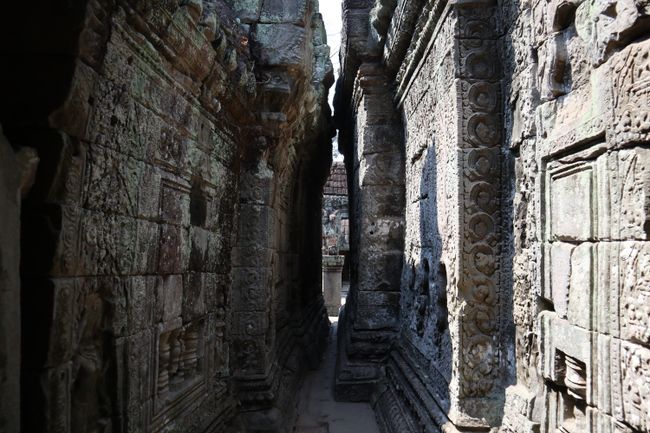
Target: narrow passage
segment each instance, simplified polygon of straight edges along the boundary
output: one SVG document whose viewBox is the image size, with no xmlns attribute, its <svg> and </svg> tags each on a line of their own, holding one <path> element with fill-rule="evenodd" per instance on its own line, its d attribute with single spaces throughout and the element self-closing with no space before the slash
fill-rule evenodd
<svg viewBox="0 0 650 433">
<path fill-rule="evenodd" d="M 294 432 L 299 433 L 379 433 L 373 410 L 368 403 L 345 403 L 333 401 L 333 381 L 336 357 L 337 340 L 336 340 L 337 322 L 333 322 L 330 332 L 330 338 L 325 357 L 319 369 L 308 374 L 302 387 L 298 410 L 299 415 Z"/>
</svg>

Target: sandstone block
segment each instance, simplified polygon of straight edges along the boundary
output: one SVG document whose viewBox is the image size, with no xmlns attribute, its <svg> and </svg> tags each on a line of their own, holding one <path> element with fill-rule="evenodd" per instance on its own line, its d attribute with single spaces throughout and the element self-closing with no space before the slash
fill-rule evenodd
<svg viewBox="0 0 650 433">
<path fill-rule="evenodd" d="M 255 27 L 254 38 L 256 45 L 256 51 L 260 64 L 267 66 L 296 67 L 300 66 L 303 62 L 302 54 L 304 50 L 306 42 L 306 36 L 305 29 L 299 26 L 291 24 L 257 24 Z"/>
<path fill-rule="evenodd" d="M 594 178 L 594 171 L 591 165 L 586 164 L 551 172 L 549 180 L 548 215 L 548 236 L 552 239 L 571 241 L 584 241 L 592 239 L 596 235 L 595 227 L 596 223 L 595 219 Z"/>
<path fill-rule="evenodd" d="M 208 310 L 206 308 L 206 284 L 205 282 L 207 274 L 199 272 L 192 272 L 183 275 L 183 289 L 181 302 L 182 304 L 182 316 L 184 321 L 190 322 L 204 316 Z"/>
<path fill-rule="evenodd" d="M 142 331 L 152 326 L 154 322 L 156 287 L 156 278 L 148 276 L 135 276 L 128 279 L 125 283 L 125 289 L 127 293 L 127 301 L 128 329 L 135 332 Z"/>
<path fill-rule="evenodd" d="M 569 285 L 572 274 L 572 267 L 571 256 L 576 246 L 564 243 L 553 243 L 550 247 L 550 261 L 547 265 L 550 273 L 549 277 L 550 279 L 547 284 L 550 288 L 550 299 L 553 303 L 556 311 L 560 317 L 567 318 L 569 299 Z"/>
<path fill-rule="evenodd" d="M 183 279 L 182 275 L 169 275 L 163 278 L 163 284 L 161 288 L 162 292 L 160 294 L 163 305 L 163 321 L 167 322 L 172 321 L 181 316 L 183 301 Z"/>
<path fill-rule="evenodd" d="M 299 0 L 295 2 L 289 2 L 282 0 L 265 0 L 261 9 L 260 20 L 261 23 L 290 23 L 304 26 L 306 22 L 309 22 L 309 17 L 305 16 L 307 15 L 308 4 L 307 0 Z"/>
<path fill-rule="evenodd" d="M 165 224 L 160 226 L 160 238 L 158 261 L 158 272 L 162 274 L 176 274 L 183 272 L 182 252 L 183 240 L 182 242 L 183 232 L 182 228 L 178 226 L 168 225 Z"/>
<path fill-rule="evenodd" d="M 235 14 L 242 22 L 247 23 L 251 23 L 259 21 L 261 8 L 263 0 L 226 0 L 226 3 L 233 9 Z"/>
<path fill-rule="evenodd" d="M 568 308 L 567 316 L 570 322 L 587 330 L 591 330 L 594 317 L 593 304 L 593 298 L 596 292 L 594 269 L 594 252 L 593 245 L 588 243 L 583 243 L 574 249 L 571 255 L 571 273 L 569 285 Z"/>
<path fill-rule="evenodd" d="M 374 186 L 403 185 L 404 181 L 403 175 L 404 171 L 403 161 L 399 153 L 394 152 L 388 153 L 379 153 L 367 154 L 362 157 L 358 173 L 360 182 L 362 187 L 373 185 Z"/>
</svg>

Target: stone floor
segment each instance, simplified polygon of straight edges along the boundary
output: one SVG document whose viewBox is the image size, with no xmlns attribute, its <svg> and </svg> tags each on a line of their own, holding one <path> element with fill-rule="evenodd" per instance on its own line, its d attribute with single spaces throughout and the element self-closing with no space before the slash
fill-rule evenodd
<svg viewBox="0 0 650 433">
<path fill-rule="evenodd" d="M 334 401 L 332 388 L 335 364 L 336 348 L 336 318 L 330 318 L 333 322 L 327 352 L 319 370 L 307 374 L 301 393 L 299 407 L 299 416 L 294 433 L 380 433 L 372 409 L 368 403 L 342 403 Z"/>
</svg>

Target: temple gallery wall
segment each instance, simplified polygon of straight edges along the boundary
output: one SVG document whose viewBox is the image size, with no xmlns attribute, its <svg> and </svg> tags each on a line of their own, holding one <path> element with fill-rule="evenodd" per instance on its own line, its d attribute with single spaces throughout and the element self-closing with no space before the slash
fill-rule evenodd
<svg viewBox="0 0 650 433">
<path fill-rule="evenodd" d="M 40 0 L 0 5 L 0 433 L 307 433 L 293 428 L 306 372 L 319 368 L 328 341 L 337 354 L 331 387 L 337 401 L 371 404 L 381 433 L 650 433 L 650 4 L 649 0 L 346 0 L 342 1 L 341 74 L 335 78 L 318 0 Z M 344 267 L 350 290 L 334 331 L 328 319 L 339 307 L 322 295 L 326 257 L 338 258 L 325 272 Z M 330 178 L 332 139 L 336 132 L 345 167 L 335 165 Z M 336 91 L 333 114 L 327 104 L 328 91 Z"/>
</svg>

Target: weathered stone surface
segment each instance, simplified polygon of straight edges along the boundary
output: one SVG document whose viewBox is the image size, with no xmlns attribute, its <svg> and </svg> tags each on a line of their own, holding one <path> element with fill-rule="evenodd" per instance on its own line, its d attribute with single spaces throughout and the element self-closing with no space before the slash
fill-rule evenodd
<svg viewBox="0 0 650 433">
<path fill-rule="evenodd" d="M 333 394 L 340 400 L 371 401 L 384 432 L 650 433 L 650 60 L 650 3 L 646 0 L 345 0 L 336 118 L 347 179 L 323 189 L 331 161 L 328 89 L 334 80 L 325 28 L 315 0 L 198 0 L 161 2 L 81 0 L 61 6 L 45 2 L 12 2 L 0 12 L 2 76 L 0 87 L 0 316 L 0 430 L 9 432 L 104 433 L 141 432 L 216 433 L 290 433 L 302 375 L 319 363 L 328 333 L 327 313 L 338 313 L 341 266 L 349 263 L 350 291 L 340 319 Z"/>
<path fill-rule="evenodd" d="M 646 273 L 640 271 L 647 261 L 647 121 L 648 5 L 646 1 L 405 1 L 345 2 L 344 6 L 343 65 L 336 100 L 341 145 L 351 177 L 351 260 L 357 266 L 358 284 L 353 284 L 340 329 L 338 398 L 373 399 L 380 424 L 386 432 L 423 431 L 582 432 L 646 432 L 648 427 L 643 404 L 647 380 L 645 354 L 647 340 Z M 387 357 L 379 337 L 372 346 L 359 345 L 355 332 L 378 323 L 393 331 Z M 390 236 L 377 236 L 386 214 L 395 217 L 404 214 L 404 248 L 396 247 Z M 388 288 L 400 300 L 395 323 L 388 325 L 378 299 L 368 297 Z M 395 257 L 402 279 L 398 284 L 378 271 L 364 271 L 364 263 L 384 263 L 379 257 Z M 402 155 L 391 154 L 392 144 L 404 141 Z M 385 203 L 384 185 L 392 185 L 390 208 Z M 383 82 L 369 71 L 383 71 Z M 404 173 L 397 167 L 404 157 Z"/>
<path fill-rule="evenodd" d="M 349 219 L 347 175 L 343 162 L 334 162 L 327 181 L 324 188 L 323 197 L 322 225 L 323 249 L 323 254 L 344 254 L 345 256 L 349 251 Z M 346 267 L 344 271 L 346 280 L 349 278 L 349 260 L 346 255 Z"/>
<path fill-rule="evenodd" d="M 317 365 L 327 334 L 327 316 L 320 288 L 320 194 L 329 166 L 331 150 L 327 92 L 333 78 L 322 20 L 315 2 L 297 0 L 289 2 L 200 0 L 145 3 L 133 0 L 118 2 L 81 1 L 58 10 L 45 2 L 16 8 L 30 21 L 15 20 L 4 7 L 0 28 L 21 42 L 18 46 L 5 37 L 0 50 L 7 73 L 0 82 L 0 118 L 14 149 L 33 147 L 41 161 L 33 179 L 26 169 L 25 196 L 19 223 L 20 174 L 11 148 L 1 140 L 1 265 L 0 386 L 0 430 L 18 433 L 18 420 L 22 413 L 22 431 L 84 432 L 287 432 L 293 425 L 296 393 L 305 369 Z M 39 83 L 34 72 L 40 63 L 48 72 Z M 19 304 L 18 261 L 24 264 L 20 281 L 22 309 Z M 22 249 L 16 244 L 22 231 Z"/>
<path fill-rule="evenodd" d="M 289 24 L 257 24 L 255 32 L 254 39 L 256 46 L 256 53 L 262 65 L 271 66 L 289 67 L 292 66 L 296 67 L 303 62 L 303 56 L 300 54 L 304 52 L 306 43 L 306 32 L 304 28 L 297 25 Z"/>
<path fill-rule="evenodd" d="M 401 137 L 387 145 L 384 152 L 376 153 L 371 151 L 372 141 L 366 142 L 365 137 L 376 137 L 380 131 L 398 127 L 399 123 L 388 91 L 386 78 L 381 67 L 377 64 L 365 63 L 361 67 L 355 87 L 359 104 L 351 108 L 352 118 L 345 123 L 349 135 L 340 137 L 339 142 L 345 147 L 346 169 L 354 181 L 348 185 L 350 204 L 350 233 L 351 255 L 350 292 L 346 301 L 345 312 L 341 317 L 338 338 L 340 349 L 335 386 L 335 395 L 340 399 L 352 401 L 368 400 L 380 377 L 379 361 L 386 358 L 388 345 L 397 330 L 399 303 L 399 297 L 384 297 L 389 302 L 371 303 L 367 297 L 358 297 L 364 290 L 385 294 L 398 291 L 404 238 L 404 214 L 399 204 L 403 202 L 404 166 L 403 156 L 400 150 Z M 370 353 L 373 359 L 364 360 L 364 354 Z M 395 212 L 390 212 L 392 206 L 396 207 Z M 375 345 L 378 340 L 383 343 Z"/>
<path fill-rule="evenodd" d="M 629 98 L 641 102 L 643 80 L 631 87 L 626 80 L 630 73 L 643 74 L 644 62 L 634 56 L 646 50 L 645 41 L 632 42 L 628 35 L 646 33 L 638 27 L 647 11 L 644 2 L 575 2 L 557 2 L 514 5 L 503 9 L 506 17 L 533 16 L 533 21 L 519 20 L 511 24 L 505 43 L 514 52 L 530 49 L 538 54 L 541 81 L 536 84 L 515 53 L 508 58 L 512 78 L 509 84 L 510 100 L 536 111 L 537 121 L 517 155 L 514 230 L 515 241 L 514 260 L 530 261 L 532 267 L 515 269 L 513 285 L 526 285 L 544 298 L 538 301 L 530 291 L 515 292 L 514 309 L 516 326 L 529 334 L 516 339 L 515 356 L 517 388 L 535 397 L 532 408 L 522 419 L 539 425 L 539 431 L 647 431 L 638 415 L 630 414 L 635 423 L 626 420 L 624 376 L 644 361 L 634 345 L 641 341 L 623 332 L 626 315 L 623 305 L 635 310 L 643 295 L 632 301 L 625 300 L 624 287 L 636 287 L 643 278 L 633 269 L 645 255 L 643 224 L 645 169 L 640 169 L 644 151 L 643 122 L 621 121 L 616 107 L 627 103 L 627 115 L 636 118 L 644 112 L 636 103 L 620 102 Z M 506 397 L 505 417 L 514 419 L 510 412 L 516 398 L 512 395 Z M 532 85 L 541 93 L 541 101 L 533 92 L 522 102 L 523 89 Z M 536 371 L 519 366 L 541 359 L 540 369 Z M 643 389 L 647 380 L 637 375 L 634 389 Z M 649 315 L 640 313 L 635 320 L 647 322 Z M 634 347 L 622 357 L 622 347 Z M 633 414 L 642 407 L 634 403 Z M 539 317 L 539 326 L 532 324 L 535 317 Z M 510 107 L 515 117 L 520 109 Z M 635 202 L 634 211 L 625 207 Z M 503 432 L 513 428 L 504 425 Z M 549 382 L 559 385 L 555 390 Z"/>
<path fill-rule="evenodd" d="M 342 273 L 345 256 L 323 255 L 323 275 L 322 282 L 323 294 L 327 311 L 330 316 L 338 316 L 341 303 Z"/>
<path fill-rule="evenodd" d="M 288 2 L 281 0 L 265 0 L 261 9 L 260 22 L 265 23 L 291 23 L 305 26 L 305 21 L 308 17 L 307 13 L 307 8 L 311 6 L 311 3 L 306 0 L 299 0 L 295 2 Z"/>
</svg>

